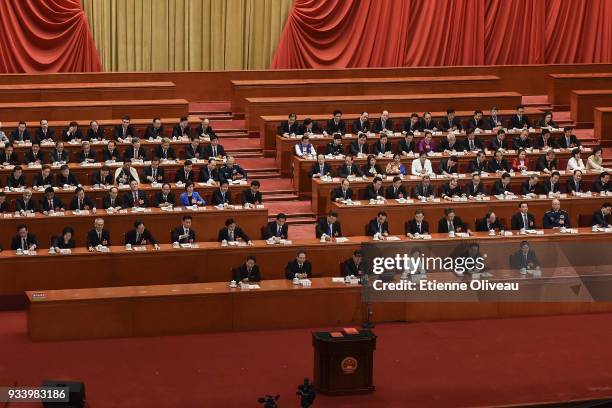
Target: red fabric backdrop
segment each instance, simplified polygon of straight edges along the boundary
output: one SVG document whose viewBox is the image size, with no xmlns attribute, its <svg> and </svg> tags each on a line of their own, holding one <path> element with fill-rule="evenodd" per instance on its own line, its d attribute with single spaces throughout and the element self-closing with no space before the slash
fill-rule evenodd
<svg viewBox="0 0 612 408">
<path fill-rule="evenodd" d="M 0 0 L 0 72 L 5 73 L 36 72 L 65 72 L 102 71 L 102 66 L 92 36 L 79 0 Z"/>
<path fill-rule="evenodd" d="M 433 66 L 495 64 L 520 64 L 612 62 L 612 0 L 295 0 L 275 53 L 271 67 L 276 69 L 408 66 Z"/>
</svg>

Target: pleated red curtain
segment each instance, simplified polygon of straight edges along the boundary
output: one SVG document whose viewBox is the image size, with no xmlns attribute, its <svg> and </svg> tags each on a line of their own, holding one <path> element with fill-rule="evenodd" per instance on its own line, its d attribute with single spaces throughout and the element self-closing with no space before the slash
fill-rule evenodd
<svg viewBox="0 0 612 408">
<path fill-rule="evenodd" d="M 320 68 L 479 65 L 605 62 L 612 62 L 612 0 L 295 0 L 273 59 L 271 68 Z"/>
<path fill-rule="evenodd" d="M 80 72 L 103 71 L 92 36 L 79 0 L 1 0 L 0 5 L 0 73 L 42 72 Z"/>
</svg>

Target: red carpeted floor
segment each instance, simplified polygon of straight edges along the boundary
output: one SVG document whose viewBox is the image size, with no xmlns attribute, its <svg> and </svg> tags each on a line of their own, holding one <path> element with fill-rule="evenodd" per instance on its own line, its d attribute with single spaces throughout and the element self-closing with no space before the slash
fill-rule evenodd
<svg viewBox="0 0 612 408">
<path fill-rule="evenodd" d="M 375 392 L 366 396 L 318 397 L 314 407 L 348 408 L 353 407 L 466 407 L 612 396 L 612 314 L 595 314 L 514 319 L 380 325 L 374 329 L 379 338 L 375 359 Z M 27 339 L 25 312 L 0 313 L 0 384 L 37 385 L 45 378 L 80 379 L 86 383 L 88 398 L 93 408 L 222 407 L 255 407 L 258 395 L 280 393 L 280 408 L 298 407 L 294 388 L 305 376 L 312 377 L 312 350 L 309 330 L 295 330 L 49 343 L 32 343 Z"/>
</svg>

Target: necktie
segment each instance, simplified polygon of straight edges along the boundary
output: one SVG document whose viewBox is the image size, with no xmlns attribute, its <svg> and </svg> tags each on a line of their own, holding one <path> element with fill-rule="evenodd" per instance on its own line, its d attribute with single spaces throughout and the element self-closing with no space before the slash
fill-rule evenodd
<svg viewBox="0 0 612 408">
<path fill-rule="evenodd" d="M 216 146 L 213 146 L 213 156 L 216 157 L 217 155 L 217 150 Z"/>
<path fill-rule="evenodd" d="M 53 200 L 49 200 L 49 208 L 50 210 L 54 208 L 53 204 Z"/>
<path fill-rule="evenodd" d="M 230 230 L 229 233 L 229 241 L 234 241 L 234 232 Z"/>
<path fill-rule="evenodd" d="M 473 140 L 471 140 L 469 141 L 470 149 L 471 150 L 475 149 L 474 148 L 474 144 Z"/>
<path fill-rule="evenodd" d="M 277 231 L 276 236 L 279 237 L 281 236 L 281 229 L 283 229 L 279 226 L 277 226 Z"/>
<path fill-rule="evenodd" d="M 152 177 L 155 182 L 156 179 L 156 173 L 157 171 L 154 167 L 152 170 Z"/>
<path fill-rule="evenodd" d="M 136 192 L 135 191 L 133 195 L 134 197 L 134 205 L 137 205 L 138 203 L 138 196 Z"/>
<path fill-rule="evenodd" d="M 453 222 L 449 221 L 448 222 L 448 230 L 449 232 L 454 231 L 454 227 Z"/>
<path fill-rule="evenodd" d="M 114 208 L 114 201 L 115 201 L 112 197 L 110 203 L 112 208 L 113 206 Z"/>
<path fill-rule="evenodd" d="M 421 223 L 417 223 L 417 232 L 420 233 L 421 233 Z"/>
<path fill-rule="evenodd" d="M 491 230 L 491 224 L 487 223 L 487 230 Z"/>
<path fill-rule="evenodd" d="M 137 231 L 136 236 L 136 243 L 139 243 L 140 235 Z"/>
<path fill-rule="evenodd" d="M 225 192 L 220 193 L 222 194 L 222 203 L 226 202 L 225 201 Z"/>
<path fill-rule="evenodd" d="M 524 228 L 527 229 L 529 228 L 528 219 L 527 215 L 524 212 L 523 216 Z"/>
<path fill-rule="evenodd" d="M 80 198 L 78 201 L 78 208 L 79 210 L 82 209 L 82 201 Z"/>
<path fill-rule="evenodd" d="M 348 170 L 348 175 L 351 175 L 352 171 L 352 166 L 348 165 L 347 164 Z"/>
<path fill-rule="evenodd" d="M 331 223 L 329 225 L 329 235 L 330 237 L 333 236 L 333 227 Z"/>
<path fill-rule="evenodd" d="M 25 238 L 22 238 L 22 249 L 25 250 L 27 249 L 27 243 Z"/>
<path fill-rule="evenodd" d="M 98 239 L 100 242 L 101 244 L 102 239 L 102 235 L 101 231 L 99 232 L 97 232 L 98 238 Z"/>
<path fill-rule="evenodd" d="M 139 155 L 138 157 L 138 149 L 134 149 L 134 158 L 137 159 L 138 159 Z"/>
<path fill-rule="evenodd" d="M 378 232 L 381 233 L 382 233 L 382 226 L 379 222 L 378 224 Z"/>
</svg>

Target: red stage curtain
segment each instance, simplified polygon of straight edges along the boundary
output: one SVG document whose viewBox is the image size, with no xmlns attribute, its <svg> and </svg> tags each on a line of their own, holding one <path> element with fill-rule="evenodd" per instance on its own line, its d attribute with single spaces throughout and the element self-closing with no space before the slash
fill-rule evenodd
<svg viewBox="0 0 612 408">
<path fill-rule="evenodd" d="M 426 66 L 563 63 L 586 62 L 612 62 L 612 0 L 324 0 L 295 0 L 275 53 L 271 69 L 409 66 Z"/>
<path fill-rule="evenodd" d="M 0 5 L 0 72 L 5 73 L 36 72 L 68 72 L 101 71 L 102 66 L 82 8 L 79 0 L 1 0 Z"/>
</svg>

